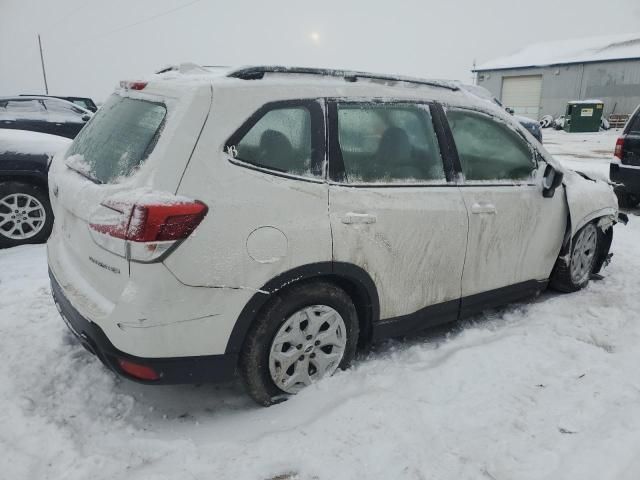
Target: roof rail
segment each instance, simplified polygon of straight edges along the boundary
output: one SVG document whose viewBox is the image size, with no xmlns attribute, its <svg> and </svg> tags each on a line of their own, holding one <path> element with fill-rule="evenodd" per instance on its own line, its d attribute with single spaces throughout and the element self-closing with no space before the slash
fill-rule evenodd
<svg viewBox="0 0 640 480">
<path fill-rule="evenodd" d="M 424 85 L 435 87 L 444 88 L 454 91 L 459 90 L 459 87 L 452 83 L 446 81 L 434 80 L 428 80 L 417 78 L 355 71 L 301 67 L 267 66 L 252 66 L 238 69 L 231 72 L 226 76 L 246 80 L 260 80 L 268 73 L 297 74 L 304 74 L 342 78 L 348 82 L 355 82 L 359 79 L 379 80 L 393 82 L 401 82 Z"/>
</svg>

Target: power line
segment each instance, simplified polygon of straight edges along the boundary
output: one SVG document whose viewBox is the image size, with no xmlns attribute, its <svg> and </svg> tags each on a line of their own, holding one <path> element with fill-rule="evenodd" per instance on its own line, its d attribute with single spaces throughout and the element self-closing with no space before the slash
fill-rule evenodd
<svg viewBox="0 0 640 480">
<path fill-rule="evenodd" d="M 93 38 L 93 39 L 97 39 L 102 38 L 109 35 L 129 28 L 135 26 L 151 21 L 163 16 L 167 15 L 176 11 L 190 6 L 203 0 L 193 0 L 189 2 L 159 13 L 136 22 L 122 26 L 112 30 L 106 32 Z"/>
<path fill-rule="evenodd" d="M 47 27 L 49 28 L 53 28 L 53 27 L 58 25 L 72 16 L 83 10 L 89 6 L 91 5 L 91 3 L 85 0 L 86 3 L 85 3 L 81 6 L 73 10 L 66 15 L 61 18 L 57 21 L 56 21 Z"/>
</svg>

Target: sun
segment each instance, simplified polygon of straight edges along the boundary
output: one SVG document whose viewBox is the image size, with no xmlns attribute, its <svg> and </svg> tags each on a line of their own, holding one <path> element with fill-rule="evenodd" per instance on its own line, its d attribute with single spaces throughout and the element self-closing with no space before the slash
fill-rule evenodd
<svg viewBox="0 0 640 480">
<path fill-rule="evenodd" d="M 318 44 L 320 43 L 320 35 L 318 32 L 314 31 L 309 34 L 309 37 L 312 42 L 317 45 Z"/>
</svg>

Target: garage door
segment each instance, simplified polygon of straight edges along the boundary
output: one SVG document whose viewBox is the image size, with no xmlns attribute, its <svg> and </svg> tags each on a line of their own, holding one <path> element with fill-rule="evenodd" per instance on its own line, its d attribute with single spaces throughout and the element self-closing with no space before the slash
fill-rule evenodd
<svg viewBox="0 0 640 480">
<path fill-rule="evenodd" d="M 539 114 L 541 95 L 542 76 L 539 75 L 535 76 L 503 77 L 502 96 L 501 100 L 504 106 L 512 108 L 516 114 L 529 117 L 535 119 L 539 119 Z"/>
</svg>

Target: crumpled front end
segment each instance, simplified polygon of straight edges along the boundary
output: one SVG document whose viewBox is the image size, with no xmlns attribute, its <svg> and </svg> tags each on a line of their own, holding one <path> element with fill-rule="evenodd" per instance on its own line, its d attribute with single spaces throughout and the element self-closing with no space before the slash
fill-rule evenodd
<svg viewBox="0 0 640 480">
<path fill-rule="evenodd" d="M 626 215 L 619 212 L 617 199 L 612 186 L 607 182 L 590 177 L 583 173 L 563 168 L 564 172 L 563 186 L 564 184 L 569 216 L 567 228 L 562 249 L 559 257 L 559 261 L 569 262 L 573 239 L 577 232 L 588 223 L 597 220 L 597 225 L 603 234 L 594 268 L 592 273 L 597 274 L 602 268 L 608 264 L 612 256 L 610 249 L 613 237 L 613 226 L 619 222 L 626 224 L 628 220 Z"/>
<path fill-rule="evenodd" d="M 565 170 L 563 183 L 565 187 L 568 208 L 571 219 L 571 236 L 575 235 L 583 226 L 593 220 L 600 218 L 599 225 L 604 231 L 618 221 L 618 202 L 612 186 L 607 182 L 590 177 L 583 173 L 570 170 Z"/>
</svg>

